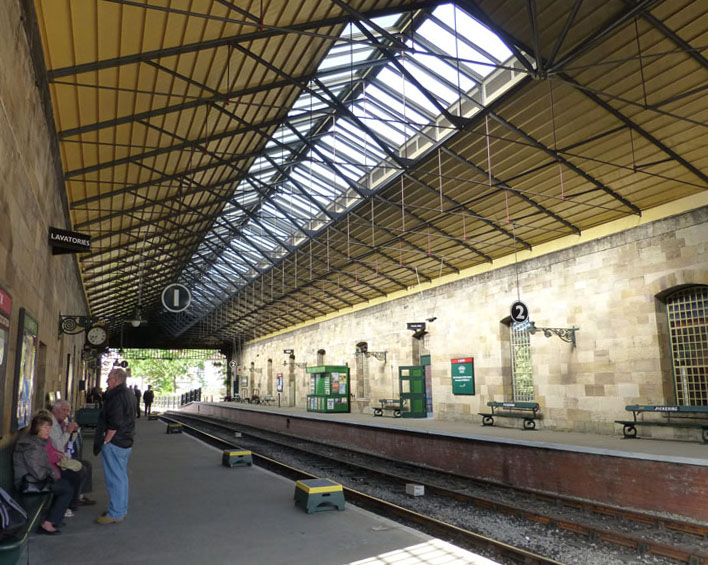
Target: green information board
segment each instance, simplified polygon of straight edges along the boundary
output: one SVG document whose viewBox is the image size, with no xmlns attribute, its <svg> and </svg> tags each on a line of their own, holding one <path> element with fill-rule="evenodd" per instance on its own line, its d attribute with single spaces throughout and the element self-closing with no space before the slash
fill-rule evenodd
<svg viewBox="0 0 708 565">
<path fill-rule="evenodd" d="M 307 367 L 306 371 L 310 378 L 310 386 L 307 398 L 307 410 L 315 412 L 350 412 L 349 399 L 350 395 L 349 384 L 349 368 L 345 366 L 323 366 Z"/>
<path fill-rule="evenodd" d="M 460 358 L 451 360 L 452 390 L 453 394 L 458 395 L 475 395 L 474 366 L 473 358 Z"/>
</svg>

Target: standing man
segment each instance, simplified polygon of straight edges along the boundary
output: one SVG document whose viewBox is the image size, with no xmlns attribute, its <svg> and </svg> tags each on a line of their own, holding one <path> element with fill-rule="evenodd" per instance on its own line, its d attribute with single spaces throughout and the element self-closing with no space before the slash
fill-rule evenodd
<svg viewBox="0 0 708 565">
<path fill-rule="evenodd" d="M 141 405 L 142 394 L 140 390 L 137 385 L 135 385 L 134 390 L 134 392 L 136 400 L 136 412 L 137 418 L 140 418 L 141 412 L 140 403 Z"/>
<path fill-rule="evenodd" d="M 135 428 L 135 396 L 127 387 L 125 383 L 127 375 L 123 368 L 113 368 L 108 375 L 108 384 L 94 440 L 94 454 L 97 455 L 102 452 L 102 457 L 105 480 L 110 500 L 108 510 L 95 520 L 99 524 L 104 525 L 122 522 L 128 510 L 129 488 L 127 466 L 133 443 Z"/>
<path fill-rule="evenodd" d="M 145 407 L 145 415 L 148 416 L 151 412 L 151 405 L 154 399 L 154 393 L 152 390 L 151 385 L 148 385 L 147 389 L 143 395 L 143 399 Z"/>
</svg>

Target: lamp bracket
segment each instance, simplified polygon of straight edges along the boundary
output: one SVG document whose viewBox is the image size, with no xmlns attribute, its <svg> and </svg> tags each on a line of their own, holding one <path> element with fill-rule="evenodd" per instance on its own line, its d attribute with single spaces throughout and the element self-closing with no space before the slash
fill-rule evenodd
<svg viewBox="0 0 708 565">
<path fill-rule="evenodd" d="M 379 361 L 386 362 L 387 356 L 387 351 L 363 351 L 357 350 L 354 355 L 364 355 L 366 358 L 373 357 Z"/>
<path fill-rule="evenodd" d="M 575 332 L 581 329 L 574 326 L 570 328 L 559 328 L 537 327 L 534 322 L 530 322 L 527 331 L 532 335 L 539 331 L 543 332 L 544 336 L 548 338 L 555 334 L 562 340 L 567 343 L 571 343 L 575 347 L 576 345 Z"/>
<path fill-rule="evenodd" d="M 66 334 L 73 335 L 78 334 L 87 329 L 99 320 L 95 318 L 83 315 L 59 315 L 59 334 L 65 333 Z"/>
</svg>

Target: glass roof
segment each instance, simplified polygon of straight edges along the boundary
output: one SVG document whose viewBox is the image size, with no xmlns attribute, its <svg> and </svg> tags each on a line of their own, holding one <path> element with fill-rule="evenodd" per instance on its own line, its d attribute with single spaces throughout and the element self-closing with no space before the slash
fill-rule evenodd
<svg viewBox="0 0 708 565">
<path fill-rule="evenodd" d="M 248 171 L 222 215 L 200 245 L 183 274 L 183 281 L 190 285 L 197 310 L 204 315 L 278 263 L 295 246 L 304 244 L 314 231 L 325 229 L 336 215 L 351 209 L 364 198 L 350 188 L 360 189 L 361 194 L 380 189 L 401 171 L 390 155 L 406 157 L 404 144 L 416 135 L 428 141 L 429 148 L 455 133 L 454 126 L 441 131 L 440 120 L 443 110 L 458 116 L 465 100 L 473 100 L 480 84 L 494 75 L 496 69 L 509 65 L 513 54 L 496 35 L 458 7 L 448 4 L 437 7 L 410 32 L 410 14 L 375 19 L 372 26 L 362 23 L 346 25 L 338 41 L 319 66 L 315 79 L 308 84 Z M 389 46 L 390 58 L 365 35 L 364 29 L 383 45 Z M 389 174 L 372 175 L 377 169 L 388 170 Z M 464 28 L 462 37 L 455 31 Z"/>
</svg>

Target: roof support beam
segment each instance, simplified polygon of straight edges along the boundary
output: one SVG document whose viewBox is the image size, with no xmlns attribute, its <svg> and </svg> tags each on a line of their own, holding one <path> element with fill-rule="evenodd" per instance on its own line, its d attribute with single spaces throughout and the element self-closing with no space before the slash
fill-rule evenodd
<svg viewBox="0 0 708 565">
<path fill-rule="evenodd" d="M 552 150 L 533 138 L 522 130 L 499 115 L 490 111 L 489 116 L 496 121 L 515 133 L 534 146 L 562 164 L 580 176 L 600 190 L 606 193 L 631 210 L 635 214 L 641 215 L 641 210 L 635 205 L 603 184 L 581 169 L 563 157 L 556 151 Z"/>
<path fill-rule="evenodd" d="M 169 57 L 241 43 L 249 44 L 256 40 L 292 34 L 303 34 L 311 30 L 338 26 L 351 22 L 351 17 L 342 15 L 320 20 L 294 24 L 286 28 L 266 28 L 254 32 L 161 49 L 72 66 L 49 70 L 48 77 L 50 82 L 58 78 L 99 70 L 143 62 L 149 60 Z M 367 12 L 363 15 L 369 19 L 387 15 L 397 14 L 403 9 L 411 11 L 430 8 L 438 5 L 440 1 L 421 1 L 403 6 L 394 6 Z M 323 36 L 317 33 L 317 36 L 326 39 L 337 40 L 337 36 Z"/>
</svg>

